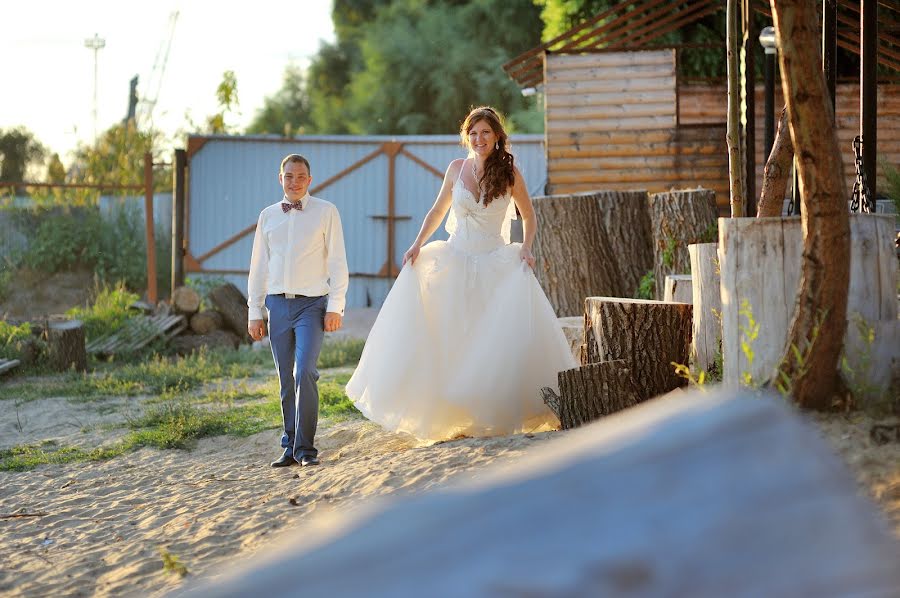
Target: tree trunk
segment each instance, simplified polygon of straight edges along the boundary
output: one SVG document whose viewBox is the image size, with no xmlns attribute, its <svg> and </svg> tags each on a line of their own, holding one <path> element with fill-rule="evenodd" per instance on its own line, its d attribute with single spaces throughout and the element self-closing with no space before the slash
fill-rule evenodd
<svg viewBox="0 0 900 598">
<path fill-rule="evenodd" d="M 218 311 L 212 310 L 204 310 L 191 316 L 190 321 L 190 327 L 193 332 L 199 335 L 203 335 L 222 328 L 224 323 L 222 316 Z"/>
<path fill-rule="evenodd" d="M 237 334 L 241 341 L 247 343 L 253 342 L 248 333 L 248 311 L 246 298 L 236 286 L 230 283 L 225 283 L 209 292 L 208 298 L 222 316 L 227 327 Z"/>
<path fill-rule="evenodd" d="M 833 111 L 821 66 L 819 22 L 815 3 L 801 0 L 770 0 L 778 43 L 783 92 L 788 110 L 792 142 L 798 161 L 803 228 L 804 234 L 801 279 L 788 339 L 779 370 L 772 378 L 772 383 L 785 385 L 800 407 L 827 408 L 839 384 L 838 365 L 845 331 L 849 275 L 850 230 L 842 162 L 837 143 Z"/>
<path fill-rule="evenodd" d="M 758 207 L 757 217 L 779 217 L 783 215 L 786 191 L 790 176 L 794 153 L 790 137 L 786 105 L 782 111 L 772 149 L 765 165 L 763 181 Z"/>
<path fill-rule="evenodd" d="M 650 398 L 670 391 L 685 384 L 686 380 L 675 374 L 673 363 L 688 365 L 691 336 L 692 305 L 632 299 L 622 299 L 603 297 L 588 297 L 585 302 L 585 362 L 581 365 L 621 359 L 625 361 L 642 399 Z"/>
<path fill-rule="evenodd" d="M 627 408 L 641 402 L 639 391 L 632 378 L 624 360 L 614 360 L 584 366 L 563 371 L 558 374 L 560 394 L 556 395 L 551 389 L 546 387 L 541 390 L 545 402 L 557 416 L 561 423 L 562 429 L 569 429 L 583 425 L 599 418 Z"/>
<path fill-rule="evenodd" d="M 534 252 L 537 262 L 535 273 L 557 316 L 562 317 L 576 316 L 583 313 L 584 298 L 592 295 L 619 296 L 623 294 L 620 272 L 617 265 L 619 257 L 613 253 L 604 228 L 600 205 L 591 195 L 585 196 L 550 196 L 534 198 L 534 206 L 538 224 L 538 232 L 534 244 Z"/>
<path fill-rule="evenodd" d="M 721 350 L 721 303 L 719 261 L 717 255 L 718 243 L 689 244 L 689 253 L 691 262 L 693 311 L 691 361 L 694 366 L 708 373 L 721 376 L 722 372 L 717 370 L 717 357 Z"/>
<path fill-rule="evenodd" d="M 80 320 L 67 320 L 69 321 L 49 322 L 46 332 L 46 338 L 48 345 L 49 366 L 55 371 L 65 371 L 73 368 L 78 371 L 84 371 L 87 366 L 87 357 L 85 345 L 85 336 L 83 324 Z"/>
<path fill-rule="evenodd" d="M 728 106 L 726 138 L 729 154 L 730 205 L 732 218 L 745 216 L 745 189 L 740 124 L 740 79 L 739 60 L 741 37 L 739 32 L 741 15 L 739 0 L 726 0 L 726 36 L 727 58 L 727 102 Z"/>
<path fill-rule="evenodd" d="M 680 302 L 693 304 L 692 287 L 692 276 L 689 274 L 671 274 L 666 276 L 663 301 L 668 302 Z"/>
<path fill-rule="evenodd" d="M 598 191 L 592 193 L 600 206 L 605 231 L 618 266 L 622 282 L 621 289 L 625 296 L 631 297 L 636 294 L 641 279 L 653 266 L 653 248 L 649 208 L 649 198 L 646 191 Z"/>
<path fill-rule="evenodd" d="M 654 247 L 654 274 L 656 285 L 655 299 L 663 299 L 665 276 L 669 274 L 685 274 L 690 272 L 690 262 L 687 248 L 689 244 L 713 241 L 716 237 L 717 214 L 714 191 L 699 189 L 659 193 L 650 195 L 650 215 L 653 233 Z"/>
<path fill-rule="evenodd" d="M 173 291 L 171 300 L 176 312 L 183 315 L 189 316 L 197 312 L 199 308 L 201 300 L 200 296 L 196 290 L 186 286 L 182 286 L 177 288 Z"/>
</svg>

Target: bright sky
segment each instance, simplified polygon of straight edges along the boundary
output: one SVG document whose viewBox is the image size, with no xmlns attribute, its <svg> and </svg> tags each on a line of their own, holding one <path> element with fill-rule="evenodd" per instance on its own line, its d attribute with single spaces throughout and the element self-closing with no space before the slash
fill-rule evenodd
<svg viewBox="0 0 900 598">
<path fill-rule="evenodd" d="M 263 99 L 280 89 L 285 68 L 291 61 L 305 67 L 324 41 L 334 41 L 330 0 L 255 0 L 251 2 L 232 0 L 146 0 L 139 2 L 124 0 L 1 0 L 0 21 L 4 26 L 0 41 L 0 54 L 3 58 L 3 91 L 0 95 L 0 130 L 24 124 L 52 152 L 58 152 L 64 158 L 80 142 L 93 140 L 94 51 L 85 47 L 85 41 L 99 34 L 106 46 L 97 52 L 97 129 L 101 132 L 126 117 L 130 78 L 139 75 L 138 95 L 145 98 L 156 58 L 169 32 L 170 14 L 179 12 L 153 118 L 155 124 L 168 136 L 187 127 L 186 112 L 198 124 L 218 110 L 215 92 L 225 70 L 235 71 L 241 115 L 233 124 L 245 126 L 262 105 Z"/>
</svg>

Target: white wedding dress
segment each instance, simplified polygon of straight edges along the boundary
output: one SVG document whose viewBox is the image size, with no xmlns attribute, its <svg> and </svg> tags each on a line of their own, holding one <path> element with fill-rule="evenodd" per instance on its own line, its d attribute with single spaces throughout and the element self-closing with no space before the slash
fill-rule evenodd
<svg viewBox="0 0 900 598">
<path fill-rule="evenodd" d="M 458 177 L 452 192 L 452 203 L 447 223 L 448 241 L 435 241 L 423 246 L 414 265 L 406 264 L 392 287 L 369 334 L 358 367 L 346 387 L 347 394 L 365 416 L 389 430 L 406 432 L 422 439 L 441 440 L 460 435 L 489 436 L 556 427 L 559 422 L 541 400 L 540 387 L 557 388 L 557 372 L 577 366 L 553 310 L 530 268 L 519 258 L 520 243 L 509 244 L 509 228 L 516 211 L 509 195 L 495 199 L 486 207 L 479 204 Z"/>
</svg>

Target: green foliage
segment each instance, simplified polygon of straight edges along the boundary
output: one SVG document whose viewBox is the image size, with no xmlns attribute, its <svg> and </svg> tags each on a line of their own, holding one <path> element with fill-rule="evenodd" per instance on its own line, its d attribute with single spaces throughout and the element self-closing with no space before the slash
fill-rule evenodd
<svg viewBox="0 0 900 598">
<path fill-rule="evenodd" d="M 662 258 L 663 265 L 667 268 L 673 268 L 675 261 L 675 253 L 678 246 L 678 242 L 676 238 L 670 236 L 666 238 L 665 244 L 665 248 L 663 249 Z"/>
<path fill-rule="evenodd" d="M 179 560 L 176 556 L 164 548 L 160 547 L 159 552 L 163 561 L 163 569 L 168 572 L 174 573 L 182 577 L 186 576 L 188 572 L 187 568 Z"/>
<path fill-rule="evenodd" d="M 228 117 L 232 115 L 239 115 L 239 104 L 237 88 L 237 81 L 234 71 L 230 70 L 226 70 L 223 74 L 222 79 L 217 88 L 216 93 L 217 103 L 218 101 L 219 112 L 207 118 L 206 125 L 207 131 L 212 134 L 228 134 L 236 132 L 234 126 L 227 123 Z"/>
<path fill-rule="evenodd" d="M 801 378 L 806 375 L 809 369 L 809 357 L 812 352 L 821 329 L 821 325 L 827 316 L 827 310 L 820 310 L 816 315 L 815 321 L 809 338 L 805 340 L 802 347 L 798 347 L 795 343 L 791 343 L 790 348 L 791 355 L 794 361 L 794 367 L 793 378 L 785 371 L 783 363 L 778 369 L 776 383 L 776 387 L 782 395 L 786 397 L 793 395 L 793 380 L 797 378 Z"/>
<path fill-rule="evenodd" d="M 655 296 L 655 275 L 653 270 L 648 270 L 642 277 L 639 283 L 639 286 L 635 294 L 635 298 L 640 299 L 652 300 Z"/>
<path fill-rule="evenodd" d="M 19 264 L 42 272 L 53 273 L 80 267 L 92 268 L 102 283 L 113 284 L 122 281 L 128 289 L 139 292 L 146 288 L 146 258 L 144 225 L 137 209 L 120 209 L 109 219 L 103 217 L 95 206 L 79 208 L 41 208 L 17 211 L 16 219 L 20 228 L 32 231 L 27 249 L 18 259 Z M 155 230 L 157 255 L 157 285 L 162 289 L 169 279 L 171 246 L 161 228 Z"/>
<path fill-rule="evenodd" d="M 226 283 L 226 279 L 222 275 L 217 275 L 197 274 L 199 275 L 186 277 L 185 281 L 185 285 L 191 288 L 197 292 L 201 299 L 199 310 L 210 309 L 209 293 L 214 289 Z"/>
<path fill-rule="evenodd" d="M 317 367 L 324 369 L 356 364 L 359 360 L 364 346 L 364 341 L 357 339 L 335 339 L 324 343 L 319 356 Z"/>
<path fill-rule="evenodd" d="M 696 242 L 699 243 L 712 243 L 718 241 L 718 220 L 709 225 L 706 230 L 703 231 L 700 236 Z"/>
<path fill-rule="evenodd" d="M 95 291 L 95 296 L 90 306 L 73 308 L 66 312 L 67 316 L 81 320 L 84 324 L 86 338 L 88 342 L 106 334 L 118 331 L 134 315 L 130 306 L 140 297 L 126 289 L 122 281 L 114 286 L 98 285 Z"/>
<path fill-rule="evenodd" d="M 2 256 L 0 259 L 0 301 L 5 300 L 9 294 L 14 277 L 14 266 L 11 260 L 6 256 Z"/>
<path fill-rule="evenodd" d="M 0 131 L 0 181 L 18 182 L 26 180 L 28 169 L 42 162 L 46 154 L 46 149 L 27 128 L 21 126 Z"/>
<path fill-rule="evenodd" d="M 536 116 L 536 98 L 523 98 L 517 86 L 502 72 L 501 65 L 520 53 L 538 44 L 542 25 L 537 8 L 528 0 L 481 0 L 473 2 L 398 0 L 337 0 L 332 13 L 337 36 L 336 43 L 323 45 L 311 64 L 306 82 L 311 133 L 404 134 L 455 133 L 468 110 L 474 105 L 491 104 L 510 117 L 509 124 L 518 132 L 540 132 L 544 121 Z M 278 93 L 291 97 L 284 88 Z"/>
<path fill-rule="evenodd" d="M 319 416 L 325 418 L 342 419 L 361 414 L 344 392 L 344 388 L 349 379 L 351 374 L 335 374 L 337 375 L 323 377 L 319 384 Z"/>
<path fill-rule="evenodd" d="M 748 369 L 752 369 L 755 354 L 752 347 L 759 334 L 759 323 L 755 321 L 753 314 L 752 307 L 747 299 L 743 299 L 739 311 L 739 315 L 743 316 L 747 319 L 747 324 L 739 324 L 739 328 L 741 332 L 740 343 L 741 349 L 748 363 Z M 754 387 L 757 385 L 749 371 L 744 371 L 741 375 L 741 380 L 744 385 L 750 387 Z"/>
<path fill-rule="evenodd" d="M 247 128 L 246 133 L 251 134 L 278 134 L 287 137 L 308 132 L 312 120 L 310 112 L 309 98 L 305 91 L 306 87 L 304 71 L 297 65 L 292 63 L 286 67 L 281 88 L 275 95 L 264 99 L 263 108 L 257 112 L 253 120 Z"/>
<path fill-rule="evenodd" d="M 32 337 L 32 331 L 30 323 L 26 322 L 19 325 L 12 324 L 0 319 L 0 358 L 13 359 L 17 359 L 21 357 L 24 343 Z"/>
</svg>

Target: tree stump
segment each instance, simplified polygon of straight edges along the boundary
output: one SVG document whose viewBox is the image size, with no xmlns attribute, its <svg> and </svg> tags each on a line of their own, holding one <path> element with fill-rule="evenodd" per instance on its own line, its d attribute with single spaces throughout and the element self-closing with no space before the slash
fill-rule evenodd
<svg viewBox="0 0 900 598">
<path fill-rule="evenodd" d="M 248 343 L 253 342 L 248 333 L 248 316 L 247 299 L 233 283 L 226 283 L 213 289 L 209 293 L 208 298 L 222 316 L 227 327 L 237 334 L 241 342 Z"/>
<path fill-rule="evenodd" d="M 182 286 L 177 288 L 173 291 L 171 300 L 175 310 L 177 313 L 188 316 L 197 312 L 200 306 L 201 298 L 198 292 L 190 287 Z"/>
<path fill-rule="evenodd" d="M 697 368 L 721 376 L 722 371 L 717 371 L 716 361 L 721 349 L 721 303 L 719 265 L 717 253 L 718 243 L 689 244 L 689 252 L 691 263 L 692 280 L 693 313 L 691 361 Z"/>
<path fill-rule="evenodd" d="M 689 272 L 690 262 L 687 248 L 689 244 L 714 241 L 716 237 L 716 225 L 717 211 L 714 191 L 706 189 L 696 189 L 650 194 L 649 200 L 654 252 L 654 272 L 656 284 L 656 299 L 662 299 L 664 291 L 663 282 L 667 274 L 681 274 Z"/>
<path fill-rule="evenodd" d="M 654 258 L 648 195 L 646 191 L 615 191 L 610 190 L 592 192 L 588 195 L 593 196 L 600 206 L 604 227 L 613 255 L 615 255 L 622 282 L 621 288 L 624 296 L 631 297 L 635 295 L 642 277 L 653 268 Z"/>
<path fill-rule="evenodd" d="M 738 385 L 747 373 L 754 382 L 765 382 L 778 365 L 786 347 L 787 336 L 794 313 L 799 286 L 803 243 L 800 217 L 723 219 L 719 259 L 721 272 L 723 380 L 728 385 Z M 846 318 L 848 331 L 860 321 L 869 327 L 880 328 L 882 323 L 897 320 L 896 290 L 898 273 L 893 244 L 895 226 L 894 215 L 850 214 L 850 279 Z M 848 365 L 856 372 L 870 367 L 866 363 L 873 355 L 847 350 Z M 758 327 L 758 336 L 751 341 L 748 334 L 750 316 Z M 753 354 L 752 365 L 741 347 L 742 341 L 747 341 Z M 900 349 L 892 347 L 885 360 L 898 355 Z M 880 381 L 885 391 L 889 380 Z"/>
<path fill-rule="evenodd" d="M 203 335 L 222 328 L 224 324 L 222 316 L 217 310 L 203 310 L 190 317 L 190 327 L 193 332 L 199 335 Z"/>
<path fill-rule="evenodd" d="M 580 362 L 581 348 L 583 343 L 584 331 L 584 319 L 582 315 L 575 317 L 571 317 L 559 318 L 560 325 L 569 344 L 573 356 L 577 362 Z"/>
<path fill-rule="evenodd" d="M 48 347 L 48 363 L 53 371 L 65 371 L 73 368 L 78 371 L 84 371 L 87 366 L 87 354 L 85 344 L 85 336 L 83 324 L 80 320 L 67 320 L 65 321 L 52 321 L 48 323 L 45 334 Z"/>
<path fill-rule="evenodd" d="M 604 228 L 600 206 L 593 196 L 548 196 L 534 198 L 534 206 L 538 223 L 538 233 L 534 243 L 534 252 L 537 262 L 535 274 L 558 317 L 576 316 L 582 314 L 584 297 L 595 295 L 620 296 L 624 291 L 617 263 L 621 257 L 613 253 Z"/>
<path fill-rule="evenodd" d="M 688 274 L 671 274 L 666 276 L 663 300 L 667 302 L 680 302 L 693 304 L 692 277 Z"/>
<path fill-rule="evenodd" d="M 541 389 L 544 401 L 557 416 L 563 429 L 571 429 L 642 402 L 640 392 L 634 382 L 624 360 L 614 360 L 584 366 L 563 371 L 558 374 L 559 396 L 547 387 Z"/>
<path fill-rule="evenodd" d="M 688 304 L 658 301 L 601 297 L 588 297 L 585 301 L 585 361 L 581 365 L 617 360 L 624 360 L 643 400 L 665 393 L 686 384 L 686 380 L 676 374 L 673 363 L 688 365 L 691 336 L 692 306 Z"/>
</svg>

